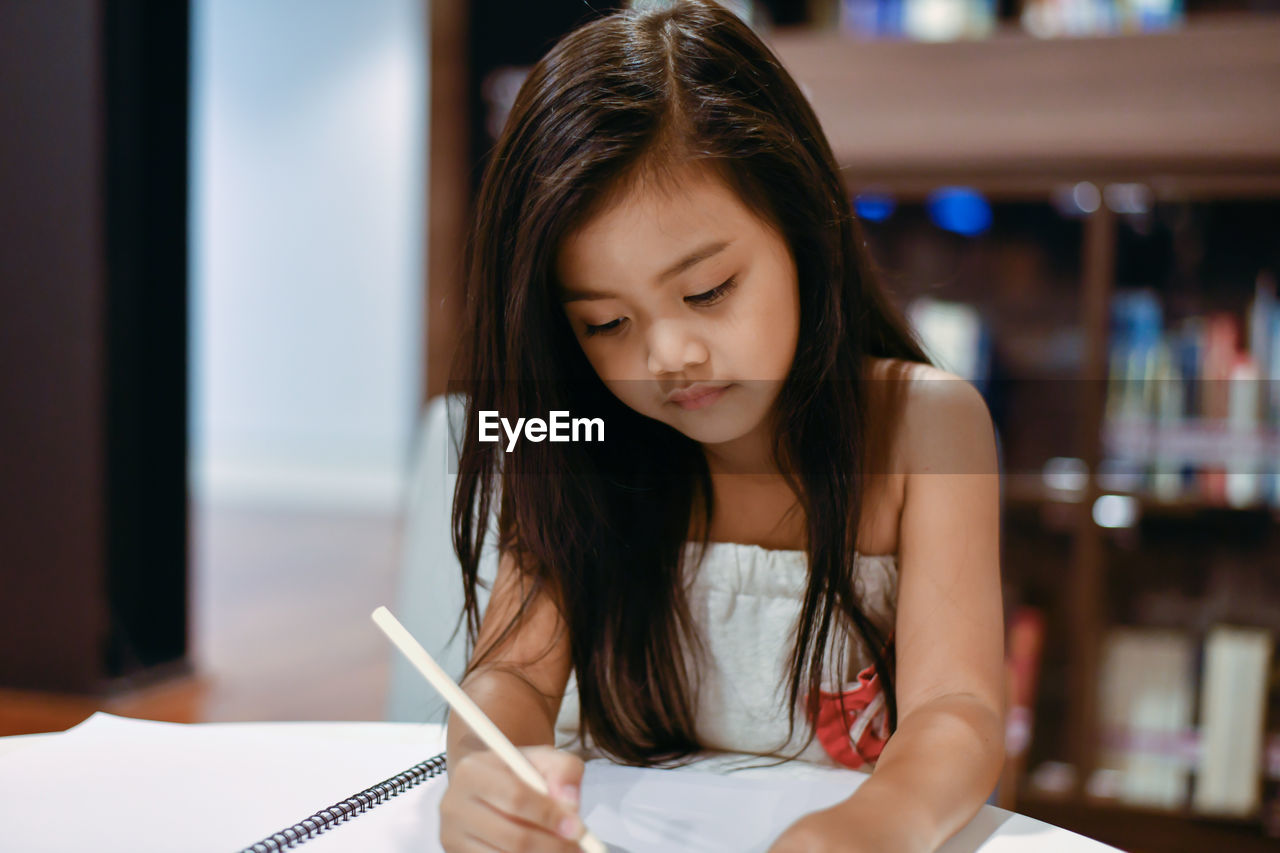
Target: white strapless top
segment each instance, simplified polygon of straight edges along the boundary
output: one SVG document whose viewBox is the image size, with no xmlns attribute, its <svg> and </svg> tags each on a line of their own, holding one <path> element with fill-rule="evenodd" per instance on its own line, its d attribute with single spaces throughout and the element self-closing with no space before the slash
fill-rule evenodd
<svg viewBox="0 0 1280 853">
<path fill-rule="evenodd" d="M 787 664 L 795 643 L 794 632 L 808 580 L 807 552 L 799 550 L 773 550 L 750 544 L 710 542 L 700 566 L 692 566 L 698 543 L 686 543 L 686 564 L 693 573 L 688 599 L 692 618 L 708 655 L 701 662 L 690 655 L 697 736 L 705 748 L 733 752 L 764 753 L 775 752 L 829 765 L 834 764 L 816 739 L 799 752 L 810 732 L 800 712 L 794 736 L 787 740 Z M 898 588 L 898 567 L 895 555 L 858 555 L 855 589 L 864 612 L 886 637 L 893 628 Z M 577 742 L 578 708 L 576 681 L 571 677 L 556 725 L 557 745 L 591 756 L 595 751 Z M 873 661 L 855 630 L 834 638 L 829 648 L 834 651 L 838 642 L 847 642 L 845 682 Z"/>
</svg>

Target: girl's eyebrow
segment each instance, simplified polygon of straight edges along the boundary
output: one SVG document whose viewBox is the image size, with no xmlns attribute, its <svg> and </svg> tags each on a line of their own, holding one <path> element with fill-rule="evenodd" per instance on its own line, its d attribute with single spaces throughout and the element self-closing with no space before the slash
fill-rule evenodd
<svg viewBox="0 0 1280 853">
<path fill-rule="evenodd" d="M 703 245 L 676 262 L 658 275 L 659 283 L 687 270 L 698 263 L 719 253 L 732 244 L 733 240 L 717 240 Z M 596 300 L 614 298 L 614 294 L 602 291 L 561 288 L 561 304 L 577 301 Z"/>
</svg>

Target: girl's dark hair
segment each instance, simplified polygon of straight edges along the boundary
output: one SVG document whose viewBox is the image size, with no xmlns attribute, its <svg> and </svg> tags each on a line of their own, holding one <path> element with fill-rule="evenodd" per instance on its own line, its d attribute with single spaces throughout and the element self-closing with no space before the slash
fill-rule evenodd
<svg viewBox="0 0 1280 853">
<path fill-rule="evenodd" d="M 485 169 L 467 250 L 466 323 L 453 374 L 466 394 L 466 416 L 452 516 L 453 544 L 465 574 L 467 635 L 474 647 L 480 619 L 477 586 L 488 521 L 497 498 L 498 549 L 515 557 L 525 582 L 520 610 L 495 642 L 475 653 L 469 671 L 478 668 L 519 623 L 535 595 L 550 594 L 567 626 L 580 703 L 580 732 L 621 763 L 654 764 L 678 761 L 699 749 L 691 697 L 691 679 L 682 650 L 698 648 L 685 596 L 683 554 L 691 529 L 700 529 L 703 548 L 714 509 L 710 475 L 700 446 L 677 430 L 629 410 L 606 389 L 585 358 L 560 305 L 554 259 L 564 239 L 612 199 L 643 181 L 669 182 L 676 167 L 694 161 L 714 171 L 746 205 L 785 237 L 797 267 L 801 308 L 797 351 L 774 410 L 774 457 L 806 514 L 809 573 L 789 666 L 790 727 L 803 706 L 812 719 L 824 673 L 843 673 L 843 654 L 828 660 L 832 640 L 851 627 L 863 638 L 885 685 L 891 726 L 897 727 L 891 660 L 887 660 L 885 638 L 858 605 L 855 558 L 865 483 L 873 465 L 882 467 L 901 406 L 901 381 L 868 381 L 870 357 L 928 364 L 920 345 L 878 285 L 833 156 L 815 114 L 786 70 L 744 21 L 713 2 L 679 2 L 650 12 L 619 12 L 587 23 L 558 42 L 527 76 Z M 559 410 L 600 414 L 609 426 L 608 442 L 594 444 L 522 443 L 511 453 L 478 439 L 478 412 L 536 416 Z"/>
</svg>

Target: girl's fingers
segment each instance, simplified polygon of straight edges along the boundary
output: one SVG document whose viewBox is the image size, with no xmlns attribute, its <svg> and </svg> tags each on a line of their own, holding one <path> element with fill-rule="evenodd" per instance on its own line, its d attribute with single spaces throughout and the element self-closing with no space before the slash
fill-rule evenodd
<svg viewBox="0 0 1280 853">
<path fill-rule="evenodd" d="M 456 847 L 456 853 L 504 853 L 498 848 L 494 847 L 483 840 L 472 836 L 466 836 L 463 840 L 463 846 Z M 455 853 L 454 848 L 445 848 L 451 853 Z"/>
<path fill-rule="evenodd" d="M 474 835 L 504 849 L 522 849 L 502 847 L 502 843 L 510 843 L 514 840 L 527 845 L 530 838 L 514 838 L 513 833 L 535 833 L 541 837 L 531 850 L 572 850 L 584 829 L 576 813 L 576 806 L 570 807 L 536 791 L 512 773 L 496 755 L 487 752 L 470 755 L 455 768 L 440 806 L 443 845 L 453 853 L 444 836 L 451 835 L 451 841 L 458 845 L 466 835 Z"/>
<path fill-rule="evenodd" d="M 575 839 L 581 835 L 582 826 L 575 809 L 567 809 L 564 804 L 534 790 L 512 774 L 502 773 L 496 775 L 486 787 L 476 789 L 475 798 L 497 812 L 520 821 L 537 827 L 546 833 L 568 839 Z"/>
<path fill-rule="evenodd" d="M 520 853 L 571 853 L 577 849 L 575 844 L 558 839 L 534 826 L 500 813 L 479 800 L 470 799 L 450 805 L 448 810 L 451 820 L 442 821 L 439 839 L 442 848 L 449 853 Z"/>
<path fill-rule="evenodd" d="M 546 831 L 540 826 L 523 821 L 513 815 L 503 813 L 484 801 L 474 799 L 467 807 L 476 810 L 465 815 L 466 834 L 471 841 L 482 843 L 505 853 L 573 853 L 578 849 L 576 843 Z"/>
<path fill-rule="evenodd" d="M 537 770 L 547 781 L 552 797 L 576 811 L 579 803 L 580 789 L 585 767 L 581 759 L 569 753 L 547 747 L 535 747 L 524 750 L 526 755 Z"/>
<path fill-rule="evenodd" d="M 447 853 L 489 853 L 485 847 L 513 853 L 570 853 L 578 849 L 576 841 L 585 831 L 577 812 L 578 794 L 584 769 L 580 758 L 548 748 L 533 747 L 523 751 L 547 781 L 551 794 L 539 793 L 516 776 L 497 755 L 486 751 L 471 754 L 450 770 L 449 785 L 440 804 L 441 825 L 440 840 Z"/>
</svg>

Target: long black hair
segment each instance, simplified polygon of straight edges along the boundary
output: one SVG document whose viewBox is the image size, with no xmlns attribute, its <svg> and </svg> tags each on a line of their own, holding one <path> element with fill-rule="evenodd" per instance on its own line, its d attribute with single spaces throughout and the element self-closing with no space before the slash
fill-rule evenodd
<svg viewBox="0 0 1280 853">
<path fill-rule="evenodd" d="M 886 639 L 861 609 L 855 593 L 857 538 L 870 468 L 882 464 L 901 404 L 900 382 L 869 382 L 866 367 L 878 358 L 903 367 L 929 361 L 903 319 L 879 286 L 833 155 L 811 107 L 780 62 L 742 20 L 715 3 L 690 1 L 643 12 L 623 11 L 593 20 L 564 37 L 537 63 L 523 83 L 484 173 L 466 253 L 466 324 L 453 373 L 467 400 L 452 521 L 454 546 L 464 571 L 468 636 L 474 646 L 480 618 L 476 585 L 488 521 L 497 499 L 498 548 L 515 556 L 526 583 L 524 601 L 503 636 L 516 629 L 534 595 L 550 594 L 566 622 L 579 692 L 581 732 L 618 761 L 645 765 L 680 760 L 698 749 L 685 649 L 697 647 L 685 596 L 683 550 L 695 518 L 706 532 L 714 511 L 710 475 L 700 445 L 672 428 L 631 411 L 607 390 L 589 365 L 559 305 L 554 260 L 565 238 L 610 200 L 643 180 L 669 180 L 676 166 L 694 161 L 714 171 L 752 211 L 774 226 L 790 246 L 799 281 L 800 331 L 794 359 L 773 410 L 774 458 L 806 514 L 808 577 L 789 665 L 790 726 L 794 733 L 799 708 L 814 714 L 823 674 L 844 668 L 843 655 L 827 661 L 829 642 L 851 628 L 860 634 L 886 686 L 891 727 L 897 722 Z M 589 411 L 606 419 L 610 440 L 597 446 L 523 442 L 512 453 L 477 439 L 480 411 L 537 415 L 557 410 Z M 474 669 L 502 639 L 473 657 Z"/>
</svg>

